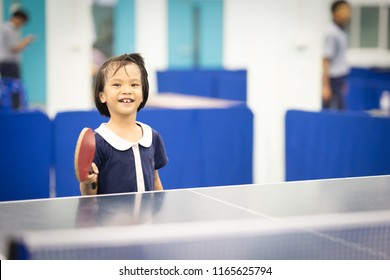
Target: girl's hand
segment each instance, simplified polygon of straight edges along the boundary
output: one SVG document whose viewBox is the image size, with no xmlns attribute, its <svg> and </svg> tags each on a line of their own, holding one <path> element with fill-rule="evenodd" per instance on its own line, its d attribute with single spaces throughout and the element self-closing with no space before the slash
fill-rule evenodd
<svg viewBox="0 0 390 280">
<path fill-rule="evenodd" d="M 97 192 L 96 187 L 94 189 L 93 184 L 96 186 L 97 182 L 98 175 L 99 171 L 95 163 L 92 163 L 91 165 L 92 173 L 88 175 L 87 179 L 85 181 L 81 182 L 80 183 L 80 189 L 82 194 L 94 194 Z M 90 193 L 91 190 L 94 193 Z"/>
</svg>

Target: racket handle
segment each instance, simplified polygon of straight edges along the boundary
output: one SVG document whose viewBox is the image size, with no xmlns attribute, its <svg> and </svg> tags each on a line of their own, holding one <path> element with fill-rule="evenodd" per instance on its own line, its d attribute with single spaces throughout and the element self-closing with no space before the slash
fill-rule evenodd
<svg viewBox="0 0 390 280">
<path fill-rule="evenodd" d="M 93 190 L 96 189 L 97 185 L 96 183 L 92 183 L 91 186 Z M 94 173 L 91 165 L 89 172 L 89 174 L 93 174 Z"/>
</svg>

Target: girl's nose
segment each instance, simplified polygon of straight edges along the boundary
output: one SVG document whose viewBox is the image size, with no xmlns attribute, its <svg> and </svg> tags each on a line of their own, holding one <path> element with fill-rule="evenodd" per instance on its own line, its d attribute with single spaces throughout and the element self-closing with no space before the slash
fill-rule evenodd
<svg viewBox="0 0 390 280">
<path fill-rule="evenodd" d="M 132 87 L 129 85 L 124 85 L 122 88 L 122 93 L 129 94 L 133 93 L 132 92 Z"/>
</svg>

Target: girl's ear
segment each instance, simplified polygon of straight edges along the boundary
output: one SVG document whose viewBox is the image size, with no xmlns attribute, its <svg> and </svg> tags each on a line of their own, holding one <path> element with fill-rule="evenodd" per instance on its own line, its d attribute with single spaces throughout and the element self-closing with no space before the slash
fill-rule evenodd
<svg viewBox="0 0 390 280">
<path fill-rule="evenodd" d="M 101 102 L 102 103 L 106 103 L 106 101 L 105 96 L 103 92 L 100 92 L 99 94 L 99 98 Z"/>
</svg>

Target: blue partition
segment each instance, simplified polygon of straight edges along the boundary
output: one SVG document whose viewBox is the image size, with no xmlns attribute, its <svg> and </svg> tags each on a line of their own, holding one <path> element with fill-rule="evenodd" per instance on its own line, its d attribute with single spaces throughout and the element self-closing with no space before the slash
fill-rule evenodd
<svg viewBox="0 0 390 280">
<path fill-rule="evenodd" d="M 352 110 L 368 110 L 375 109 L 379 108 L 379 102 L 381 95 L 383 91 L 390 91 L 390 69 L 382 69 L 360 68 L 352 68 L 348 78 L 348 93 L 346 99 L 346 103 L 347 109 Z"/>
<path fill-rule="evenodd" d="M 217 97 L 216 84 L 212 77 L 213 77 L 213 72 L 209 70 L 168 70 L 166 71 L 157 71 L 157 76 L 158 92 L 162 93 L 165 92 L 173 92 L 186 94 L 207 97 Z"/>
<path fill-rule="evenodd" d="M 219 71 L 216 76 L 217 92 L 217 97 L 219 98 L 231 100 L 244 101 L 246 102 L 247 98 L 247 74 L 246 70 L 238 70 L 234 71 Z"/>
<path fill-rule="evenodd" d="M 287 112 L 285 121 L 286 137 L 286 181 L 320 179 L 378 175 L 390 174 L 390 117 L 374 117 L 364 112 L 356 112 L 352 111 L 342 112 L 335 111 L 309 112 L 292 110 Z"/>
<path fill-rule="evenodd" d="M 184 69 L 180 70 L 175 70 L 157 71 L 157 76 L 158 92 L 173 92 L 199 96 L 225 99 L 232 100 L 243 101 L 247 101 L 247 74 L 246 70 L 227 70 L 219 69 L 209 70 L 205 69 L 203 70 L 197 69 L 187 70 Z"/>
<path fill-rule="evenodd" d="M 251 111 L 246 106 L 239 106 L 226 109 L 200 109 L 188 110 L 154 109 L 145 108 L 139 112 L 138 120 L 148 124 L 162 134 L 169 159 L 169 164 L 160 170 L 160 176 L 165 189 L 171 189 L 223 185 L 246 184 L 252 183 L 253 118 Z M 93 128 L 98 127 L 101 122 L 107 122 L 106 118 L 101 117 L 97 111 L 87 112 L 68 112 L 58 114 L 54 121 L 55 156 L 54 160 L 56 171 L 56 182 L 57 196 L 66 196 L 79 195 L 79 186 L 74 173 L 73 162 L 73 156 L 78 134 L 83 127 L 87 126 Z"/>
<path fill-rule="evenodd" d="M 46 115 L 40 112 L 11 112 L 7 113 L 0 113 L 0 125 L 2 132 L 0 139 L 0 176 L 1 180 L 0 187 L 0 201 L 29 199 L 42 198 L 48 198 L 50 194 L 50 175 L 52 144 L 52 123 Z"/>
<path fill-rule="evenodd" d="M 139 120 L 149 124 L 162 134 L 165 144 L 169 159 L 169 164 L 160 171 L 164 186 L 167 189 L 224 185 L 245 184 L 252 184 L 253 122 L 253 114 L 245 105 L 225 109 L 203 109 L 185 110 L 157 109 L 141 111 Z"/>
</svg>

